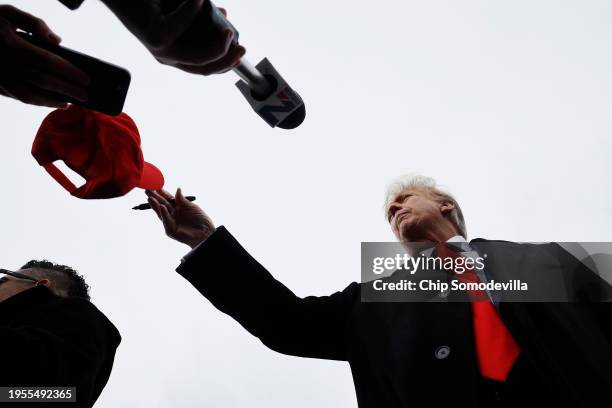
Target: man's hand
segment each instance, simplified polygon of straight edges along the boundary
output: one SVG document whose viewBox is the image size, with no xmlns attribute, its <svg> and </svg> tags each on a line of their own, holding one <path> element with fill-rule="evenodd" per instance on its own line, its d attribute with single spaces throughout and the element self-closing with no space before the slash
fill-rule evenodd
<svg viewBox="0 0 612 408">
<path fill-rule="evenodd" d="M 31 33 L 37 40 L 50 45 L 58 45 L 62 39 L 50 29 L 44 21 L 9 5 L 0 5 L 0 94 L 17 99 L 25 103 L 53 107 L 67 107 L 66 99 L 54 94 L 64 95 L 80 101 L 85 101 L 89 98 L 86 88 L 90 81 L 89 77 L 79 69 L 64 59 L 48 51 L 34 45 L 17 35 L 17 29 Z"/>
<path fill-rule="evenodd" d="M 232 43 L 234 32 L 230 29 L 214 31 L 212 39 L 209 35 L 198 35 L 197 19 L 207 0 L 102 0 L 112 10 L 123 23 L 147 48 L 157 60 L 163 64 L 173 66 L 190 73 L 205 75 L 226 72 L 237 66 L 245 51 L 243 47 Z M 164 12 L 166 4 L 178 4 L 169 12 Z M 220 10 L 225 14 L 225 10 Z"/>
<path fill-rule="evenodd" d="M 156 191 L 146 191 L 149 203 L 158 216 L 162 221 L 165 231 L 168 236 L 193 248 L 205 240 L 215 231 L 215 227 L 212 221 L 199 206 L 189 201 L 184 197 L 180 188 L 176 191 L 176 198 L 164 190 Z M 169 201 L 175 198 L 175 206 Z"/>
</svg>

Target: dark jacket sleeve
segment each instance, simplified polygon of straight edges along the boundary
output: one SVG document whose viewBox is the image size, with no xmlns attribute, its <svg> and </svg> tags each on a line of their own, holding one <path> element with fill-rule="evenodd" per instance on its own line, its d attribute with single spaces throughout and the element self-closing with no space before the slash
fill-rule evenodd
<svg viewBox="0 0 612 408">
<path fill-rule="evenodd" d="M 339 360 L 347 360 L 346 334 L 352 308 L 355 302 L 359 300 L 357 283 L 353 283 L 343 291 L 328 296 L 300 298 L 279 282 L 243 248 L 224 227 L 220 227 L 176 269 L 184 277 L 216 307 L 236 320 L 247 330 L 270 348 L 281 353 L 305 357 Z"/>
<path fill-rule="evenodd" d="M 56 300 L 8 324 L 0 326 L 0 348 L 3 354 L 0 375 L 0 386 L 76 386 L 77 402 L 69 405 L 75 407 L 91 407 L 108 381 L 116 351 L 121 339 L 117 330 L 99 310 L 88 301 L 74 298 Z"/>
</svg>

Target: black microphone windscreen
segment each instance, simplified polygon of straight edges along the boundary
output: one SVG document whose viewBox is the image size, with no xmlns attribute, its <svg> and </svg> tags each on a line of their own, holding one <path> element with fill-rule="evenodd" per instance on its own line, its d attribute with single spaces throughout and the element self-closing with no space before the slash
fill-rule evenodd
<svg viewBox="0 0 612 408">
<path fill-rule="evenodd" d="M 306 110 L 305 105 L 302 105 L 277 125 L 279 127 L 283 129 L 294 129 L 301 125 L 305 119 L 306 115 Z"/>
</svg>

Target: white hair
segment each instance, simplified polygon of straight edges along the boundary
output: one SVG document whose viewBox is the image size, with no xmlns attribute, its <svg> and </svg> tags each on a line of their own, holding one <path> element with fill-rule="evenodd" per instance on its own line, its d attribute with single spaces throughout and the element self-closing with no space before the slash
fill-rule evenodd
<svg viewBox="0 0 612 408">
<path fill-rule="evenodd" d="M 440 203 L 449 202 L 453 204 L 454 208 L 450 213 L 449 218 L 457 229 L 460 235 L 467 239 L 467 230 L 462 211 L 458 203 L 452 195 L 437 187 L 436 181 L 432 178 L 419 175 L 404 175 L 399 178 L 390 185 L 387 190 L 385 202 L 385 210 L 387 210 L 390 204 L 402 193 L 408 190 L 418 190 L 425 191 L 431 194 L 433 198 Z"/>
</svg>

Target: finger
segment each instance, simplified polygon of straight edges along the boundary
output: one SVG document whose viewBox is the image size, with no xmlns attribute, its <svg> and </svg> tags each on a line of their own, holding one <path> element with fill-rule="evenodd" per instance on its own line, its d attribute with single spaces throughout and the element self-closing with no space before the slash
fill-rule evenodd
<svg viewBox="0 0 612 408">
<path fill-rule="evenodd" d="M 174 233 L 176 229 L 176 224 L 174 219 L 166 207 L 162 206 L 161 209 L 161 218 L 167 235 L 172 236 Z"/>
<path fill-rule="evenodd" d="M 156 191 L 152 191 L 150 197 L 154 198 L 162 207 L 167 207 L 170 213 L 174 213 L 174 207 L 170 201 L 164 197 L 158 192 Z"/>
<path fill-rule="evenodd" d="M 153 191 L 151 194 L 163 204 L 166 204 L 172 206 L 172 201 L 174 198 L 172 195 L 167 192 L 163 190 L 159 190 L 157 191 Z"/>
<path fill-rule="evenodd" d="M 147 201 L 154 211 L 160 220 L 161 220 L 161 206 L 158 201 L 154 198 L 153 197 L 149 197 Z"/>
<path fill-rule="evenodd" d="M 41 106 L 56 108 L 65 108 L 69 105 L 67 102 L 56 95 L 51 94 L 41 89 L 38 89 L 31 85 L 19 82 L 13 82 L 5 87 L 5 91 L 6 95 L 27 104 Z"/>
<path fill-rule="evenodd" d="M 233 40 L 236 34 L 231 28 L 226 28 L 222 33 L 221 41 L 215 43 L 216 47 L 212 48 L 209 53 L 210 58 L 209 61 L 212 62 L 216 61 L 222 58 L 228 54 L 233 43 Z"/>
<path fill-rule="evenodd" d="M 171 208 L 172 208 L 172 205 L 168 199 L 167 199 L 158 192 L 156 191 L 151 191 L 151 195 L 148 197 L 151 197 L 158 201 L 160 205 L 167 206 Z"/>
<path fill-rule="evenodd" d="M 3 16 L 11 22 L 18 28 L 22 29 L 31 33 L 37 38 L 47 43 L 58 45 L 61 41 L 61 37 L 52 31 L 43 20 L 34 16 L 15 7 L 7 5 L 8 6 L 3 6 L 2 11 Z"/>
<path fill-rule="evenodd" d="M 201 41 L 179 41 L 173 44 L 171 48 L 155 56 L 157 60 L 166 65 L 176 66 L 177 64 L 198 65 L 202 65 L 211 63 L 225 56 L 232 46 L 235 33 L 229 28 L 209 38 L 205 38 Z"/>
<path fill-rule="evenodd" d="M 158 191 L 159 193 L 160 194 L 169 201 L 174 199 L 175 198 L 172 194 L 167 191 L 163 189 Z"/>
<path fill-rule="evenodd" d="M 55 54 L 29 43 L 27 40 L 17 37 L 16 40 L 18 44 L 17 49 L 17 57 L 21 59 L 22 63 L 30 64 L 35 67 L 43 71 L 48 72 L 81 86 L 88 86 L 91 82 L 89 76 L 84 72 L 66 60 Z"/>
<path fill-rule="evenodd" d="M 73 84 L 59 77 L 44 72 L 33 70 L 28 70 L 24 72 L 23 77 L 29 83 L 47 91 L 71 98 L 75 99 L 78 101 L 84 102 L 88 100 L 89 95 L 86 89 Z"/>
<path fill-rule="evenodd" d="M 146 194 L 150 197 L 152 197 L 159 201 L 161 203 L 162 201 L 166 201 L 166 200 L 163 196 L 162 197 L 158 191 L 150 191 Z"/>
<path fill-rule="evenodd" d="M 155 192 L 155 190 L 151 190 L 147 189 L 146 191 L 145 189 L 145 194 L 148 196 L 152 196 Z"/>
<path fill-rule="evenodd" d="M 204 0 L 185 0 L 178 8 L 172 12 L 165 18 L 163 30 L 163 44 L 171 44 L 177 39 L 188 29 L 192 26 L 198 16 L 201 9 L 204 3 Z"/>
<path fill-rule="evenodd" d="M 241 63 L 241 59 L 240 58 L 236 60 L 233 65 L 229 67 L 225 70 L 220 72 L 220 74 L 222 74 L 230 71 L 238 67 Z"/>
<path fill-rule="evenodd" d="M 189 73 L 207 76 L 213 74 L 226 72 L 234 68 L 240 64 L 240 59 L 246 54 L 246 48 L 239 46 L 234 48 L 223 58 L 214 62 L 203 65 L 176 64 L 175 66 L 180 69 Z"/>
<path fill-rule="evenodd" d="M 150 196 L 149 200 L 148 200 L 151 206 L 156 212 L 157 216 L 163 221 L 165 228 L 170 218 L 174 223 L 173 219 L 173 215 L 169 208 L 158 200 Z M 169 218 L 164 219 L 164 212 L 168 214 Z"/>
</svg>

